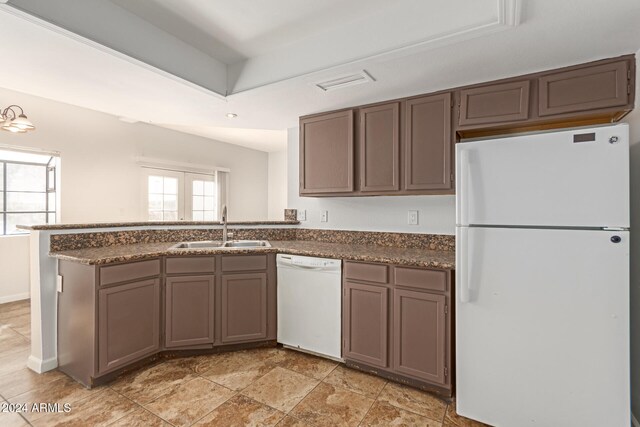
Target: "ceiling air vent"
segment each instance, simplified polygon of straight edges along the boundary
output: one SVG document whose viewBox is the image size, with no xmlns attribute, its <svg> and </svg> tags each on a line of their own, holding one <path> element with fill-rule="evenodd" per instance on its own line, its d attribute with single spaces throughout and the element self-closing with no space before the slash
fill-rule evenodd
<svg viewBox="0 0 640 427">
<path fill-rule="evenodd" d="M 325 91 L 333 90 L 366 83 L 375 81 L 364 69 L 361 72 L 344 76 L 326 81 L 318 83 L 315 85 L 322 90 Z"/>
</svg>

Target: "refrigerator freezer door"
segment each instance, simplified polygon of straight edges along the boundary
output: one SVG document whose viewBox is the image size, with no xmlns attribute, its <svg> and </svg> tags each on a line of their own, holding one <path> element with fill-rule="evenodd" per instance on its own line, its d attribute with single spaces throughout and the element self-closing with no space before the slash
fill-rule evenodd
<svg viewBox="0 0 640 427">
<path fill-rule="evenodd" d="M 533 426 L 628 427 L 630 418 L 629 345 L 629 233 L 597 230 L 547 230 L 458 227 L 459 251 L 465 254 L 467 261 L 462 275 L 457 275 L 458 288 L 456 308 L 457 410 L 461 415 L 497 426 Z"/>
<path fill-rule="evenodd" d="M 460 143 L 456 145 L 457 224 L 576 227 L 629 227 L 629 138 L 628 125 L 622 124 L 613 126 L 520 136 L 498 139 Z"/>
</svg>

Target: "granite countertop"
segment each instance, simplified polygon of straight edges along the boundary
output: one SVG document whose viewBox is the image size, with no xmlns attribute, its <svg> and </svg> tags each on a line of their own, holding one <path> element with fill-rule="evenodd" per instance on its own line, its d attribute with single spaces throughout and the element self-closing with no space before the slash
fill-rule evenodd
<svg viewBox="0 0 640 427">
<path fill-rule="evenodd" d="M 59 230 L 82 229 L 105 228 L 128 227 L 153 226 L 221 226 L 221 221 L 175 221 L 171 222 L 167 221 L 142 221 L 140 222 L 90 223 L 48 224 L 28 226 L 26 225 L 17 225 L 16 228 L 24 230 Z M 228 225 L 232 226 L 239 225 L 298 225 L 301 223 L 296 220 L 283 220 L 279 221 L 229 221 Z"/>
<path fill-rule="evenodd" d="M 140 260 L 169 255 L 202 255 L 225 254 L 270 253 L 284 253 L 297 255 L 394 264 L 445 269 L 455 269 L 455 251 L 440 251 L 424 249 L 387 247 L 372 245 L 361 245 L 307 241 L 270 241 L 272 248 L 232 249 L 169 249 L 177 242 L 161 243 L 146 243 L 71 250 L 50 253 L 49 255 L 58 259 L 76 262 L 89 265 L 102 265 L 112 263 Z"/>
</svg>

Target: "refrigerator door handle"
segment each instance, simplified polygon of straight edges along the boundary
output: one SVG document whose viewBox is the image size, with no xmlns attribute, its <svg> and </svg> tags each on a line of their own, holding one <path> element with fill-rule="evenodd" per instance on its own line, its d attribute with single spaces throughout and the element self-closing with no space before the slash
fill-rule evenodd
<svg viewBox="0 0 640 427">
<path fill-rule="evenodd" d="M 468 178 L 470 170 L 469 151 L 470 150 L 462 149 L 458 151 L 459 159 L 459 172 L 458 182 L 459 186 L 457 194 L 458 194 L 458 207 L 459 211 L 458 222 L 459 225 L 468 225 L 468 202 L 467 198 L 469 197 L 468 186 Z"/>
<path fill-rule="evenodd" d="M 469 229 L 465 227 L 457 227 L 458 235 L 456 241 L 457 250 L 456 253 L 456 278 L 458 285 L 458 294 L 461 303 L 468 303 L 470 299 L 469 278 L 468 273 L 469 263 L 468 254 L 469 246 L 468 237 Z"/>
</svg>

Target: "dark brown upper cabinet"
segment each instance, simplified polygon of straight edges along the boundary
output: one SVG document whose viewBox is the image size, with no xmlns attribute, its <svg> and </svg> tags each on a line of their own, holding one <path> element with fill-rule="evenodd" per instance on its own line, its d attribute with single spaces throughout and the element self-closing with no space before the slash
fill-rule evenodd
<svg viewBox="0 0 640 427">
<path fill-rule="evenodd" d="M 526 120 L 530 117 L 529 108 L 530 84 L 529 80 L 519 81 L 464 89 L 460 91 L 460 113 L 458 121 L 459 126 L 482 125 Z"/>
<path fill-rule="evenodd" d="M 325 114 L 301 119 L 300 124 L 300 194 L 349 193 L 354 191 L 354 113 L 352 109 L 340 112 Z"/>
<path fill-rule="evenodd" d="M 539 116 L 545 116 L 595 110 L 624 106 L 628 104 L 631 93 L 631 71 L 629 61 L 623 60 L 596 66 L 588 66 L 561 72 L 545 74 L 538 78 L 539 98 Z"/>
<path fill-rule="evenodd" d="M 215 277 L 211 275 L 203 275 L 201 276 L 189 276 L 167 277 L 165 281 L 165 347 L 170 348 L 209 344 L 214 344 L 214 311 Z M 192 258 L 200 262 L 213 260 L 213 258 L 202 258 Z M 175 264 L 177 259 L 167 259 L 167 265 Z"/>
<path fill-rule="evenodd" d="M 375 192 L 396 191 L 400 190 L 400 102 L 391 103 L 359 109 L 359 130 L 358 134 L 359 146 L 359 158 L 360 192 Z"/>
<path fill-rule="evenodd" d="M 452 148 L 451 127 L 451 93 L 440 94 L 405 100 L 405 117 L 404 124 L 405 130 L 404 153 L 404 189 L 409 190 L 446 190 L 452 188 L 451 157 Z"/>
<path fill-rule="evenodd" d="M 300 118 L 300 196 L 358 196 L 454 194 L 454 183 L 452 161 L 453 145 L 461 138 L 483 137 L 508 133 L 611 123 L 619 120 L 633 109 L 635 100 L 635 54 L 588 63 L 446 90 L 439 93 L 387 101 L 346 110 L 323 113 Z M 357 115 L 354 129 L 354 111 Z M 456 113 L 452 119 L 452 108 Z"/>
</svg>

